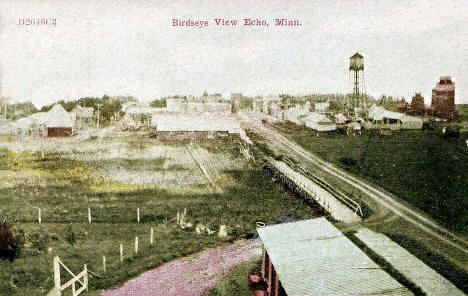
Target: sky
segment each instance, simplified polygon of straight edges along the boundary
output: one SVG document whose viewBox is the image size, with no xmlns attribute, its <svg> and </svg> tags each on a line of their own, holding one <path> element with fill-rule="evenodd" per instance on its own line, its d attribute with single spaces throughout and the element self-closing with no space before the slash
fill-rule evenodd
<svg viewBox="0 0 468 296">
<path fill-rule="evenodd" d="M 433 1 L 429 0 L 384 0 L 236 1 L 219 0 L 205 1 L 130 1 L 77 0 L 73 1 L 43 0 L 1 0 L 0 8 L 0 96 L 7 96 L 19 101 L 31 101 L 37 106 L 47 105 L 61 99 L 69 100 L 87 96 L 108 96 L 130 95 L 147 101 L 170 95 L 201 95 L 204 91 L 221 93 L 228 98 L 233 93 L 242 93 L 249 96 L 262 95 L 325 93 L 349 93 L 352 89 L 349 79 L 349 57 L 357 51 L 364 56 L 366 92 L 376 97 L 383 94 L 411 99 L 415 92 L 421 92 L 429 105 L 432 91 L 440 76 L 451 76 L 456 85 L 456 104 L 468 103 L 468 8 L 464 0 Z M 173 19 L 192 20 L 207 20 L 210 24 L 204 28 L 173 26 Z M 21 20 L 30 18 L 56 19 L 56 25 L 21 25 Z M 297 19 L 302 25 L 288 27 L 274 26 L 277 18 Z M 222 27 L 215 24 L 215 17 L 239 21 L 237 26 Z M 244 18 L 265 20 L 269 26 L 243 26 Z"/>
</svg>

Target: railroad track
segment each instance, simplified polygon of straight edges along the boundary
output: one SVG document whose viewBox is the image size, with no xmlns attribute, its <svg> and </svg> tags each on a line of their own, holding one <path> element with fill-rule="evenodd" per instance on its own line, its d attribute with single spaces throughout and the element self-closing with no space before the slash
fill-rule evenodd
<svg viewBox="0 0 468 296">
<path fill-rule="evenodd" d="M 247 116 L 239 115 L 246 125 L 254 131 L 269 141 L 270 146 L 278 148 L 290 157 L 292 156 L 296 159 L 304 160 L 324 172 L 332 176 L 365 194 L 370 199 L 381 207 L 383 213 L 390 212 L 404 220 L 412 226 L 410 227 L 416 227 L 430 237 L 425 240 L 430 241 L 438 247 L 442 244 L 444 246 L 455 250 L 462 255 L 457 258 L 450 257 L 450 259 L 466 270 L 468 250 L 468 242 L 438 224 L 421 212 L 400 199 L 384 190 L 357 178 L 347 173 L 307 151 L 295 143 L 271 128 L 265 127 L 260 120 L 255 120 L 253 116 Z"/>
</svg>

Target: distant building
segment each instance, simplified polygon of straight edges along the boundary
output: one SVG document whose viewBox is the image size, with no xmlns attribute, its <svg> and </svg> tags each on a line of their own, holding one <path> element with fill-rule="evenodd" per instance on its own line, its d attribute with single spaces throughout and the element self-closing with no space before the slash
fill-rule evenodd
<svg viewBox="0 0 468 296">
<path fill-rule="evenodd" d="M 150 124 L 159 132 L 225 132 L 235 134 L 242 133 L 241 127 L 235 117 L 229 114 L 221 113 L 199 113 L 195 114 L 183 113 L 166 112 L 154 114 Z"/>
<path fill-rule="evenodd" d="M 82 107 L 81 105 L 77 105 L 70 113 L 72 115 L 75 122 L 76 128 L 80 128 L 86 125 L 91 125 L 94 121 L 94 108 L 92 107 Z"/>
<path fill-rule="evenodd" d="M 309 115 L 306 116 L 301 119 L 304 123 L 306 127 L 311 128 L 317 131 L 331 131 L 336 129 L 337 127 L 335 123 L 324 115 L 317 112 L 314 112 Z"/>
<path fill-rule="evenodd" d="M 411 109 L 410 104 L 409 104 L 405 101 L 401 101 L 397 106 L 398 112 L 405 113 L 406 113 Z"/>
<path fill-rule="evenodd" d="M 320 103 L 316 103 L 314 107 L 317 112 L 324 114 L 328 111 L 330 104 L 329 102 L 324 102 Z"/>
<path fill-rule="evenodd" d="M 336 124 L 344 124 L 350 120 L 346 117 L 346 116 L 341 113 L 339 113 L 335 115 L 335 120 Z"/>
<path fill-rule="evenodd" d="M 47 133 L 47 137 L 58 137 L 71 136 L 73 133 L 73 129 L 74 123 L 73 116 L 66 111 L 61 104 L 55 104 L 49 112 L 47 113 L 48 117 L 46 123 Z"/>
<path fill-rule="evenodd" d="M 426 110 L 424 102 L 424 98 L 422 97 L 420 93 L 416 93 L 415 96 L 413 96 L 410 106 L 409 113 L 413 115 L 420 115 L 420 116 L 424 115 Z"/>
<path fill-rule="evenodd" d="M 401 113 L 389 111 L 380 106 L 373 105 L 369 110 L 368 117 L 370 121 L 363 124 L 367 128 L 372 128 L 405 129 L 422 129 L 423 122 L 422 119 Z"/>
<path fill-rule="evenodd" d="M 287 109 L 283 114 L 285 120 L 292 122 L 298 125 L 305 125 L 302 119 L 312 114 L 307 108 L 304 108 L 298 105 L 297 105 L 292 108 Z"/>
<path fill-rule="evenodd" d="M 165 111 L 169 112 L 182 113 L 196 113 L 211 112 L 215 112 L 232 113 L 232 104 L 221 97 L 217 96 L 207 96 L 200 98 L 192 98 L 194 97 L 186 98 L 169 98 L 166 100 L 167 104 Z"/>
<path fill-rule="evenodd" d="M 451 81 L 451 77 L 446 76 L 444 77 L 440 77 L 440 81 L 432 91 L 432 97 L 431 108 L 434 116 L 435 116 L 447 119 L 452 119 L 456 116 L 455 103 L 455 84 Z"/>
</svg>

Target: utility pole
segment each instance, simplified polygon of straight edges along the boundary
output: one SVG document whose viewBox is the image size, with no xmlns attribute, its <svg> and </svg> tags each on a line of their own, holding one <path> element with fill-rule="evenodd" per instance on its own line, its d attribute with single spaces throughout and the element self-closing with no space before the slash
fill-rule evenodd
<svg viewBox="0 0 468 296">
<path fill-rule="evenodd" d="M 97 127 L 99 130 L 100 126 L 100 108 L 101 104 L 97 104 L 98 109 L 97 112 Z"/>
</svg>

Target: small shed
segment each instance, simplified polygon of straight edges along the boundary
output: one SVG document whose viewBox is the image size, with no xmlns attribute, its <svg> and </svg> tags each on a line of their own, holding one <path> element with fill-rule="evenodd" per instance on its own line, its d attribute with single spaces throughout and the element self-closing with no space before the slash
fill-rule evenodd
<svg viewBox="0 0 468 296">
<path fill-rule="evenodd" d="M 262 276 L 267 284 L 267 295 L 272 296 L 289 295 L 287 296 L 305 295 L 413 295 L 408 290 L 383 270 L 336 228 L 324 218 L 313 219 L 258 228 L 257 231 L 262 241 L 264 249 L 263 253 Z"/>
</svg>

